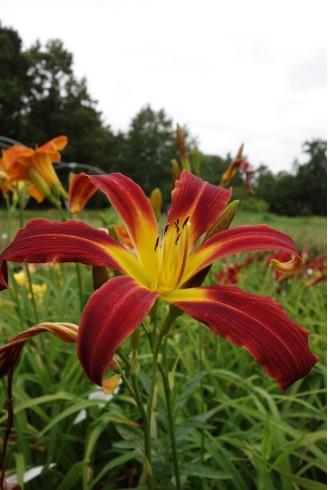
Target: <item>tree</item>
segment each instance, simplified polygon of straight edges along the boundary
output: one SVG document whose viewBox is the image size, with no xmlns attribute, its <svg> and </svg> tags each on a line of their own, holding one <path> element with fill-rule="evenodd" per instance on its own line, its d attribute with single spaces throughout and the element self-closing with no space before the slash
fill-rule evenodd
<svg viewBox="0 0 328 490">
<path fill-rule="evenodd" d="M 63 155 L 66 160 L 81 162 L 102 167 L 104 171 L 108 170 L 110 149 L 114 142 L 114 136 L 108 127 L 104 125 L 101 114 L 96 107 L 96 103 L 89 95 L 85 79 L 77 80 L 72 70 L 73 56 L 64 47 L 61 41 L 57 40 L 48 41 L 44 49 L 38 42 L 25 53 L 29 63 L 29 76 L 31 80 L 31 94 L 29 98 L 25 129 L 24 141 L 31 145 L 44 141 L 57 134 L 64 134 L 68 136 L 69 144 Z"/>
<path fill-rule="evenodd" d="M 31 147 L 45 142 L 60 134 L 68 135 L 69 144 L 63 153 L 63 160 L 84 163 L 102 168 L 104 172 L 117 170 L 116 157 L 122 150 L 122 135 L 115 136 L 107 125 L 103 121 L 101 112 L 97 108 L 97 102 L 90 97 L 85 78 L 78 81 L 73 71 L 73 55 L 65 48 L 60 40 L 51 40 L 44 47 L 38 42 L 24 52 L 21 39 L 15 30 L 0 26 L 0 135 L 11 138 Z"/>
<path fill-rule="evenodd" d="M 327 215 L 327 204 L 326 200 L 327 192 L 327 163 L 326 156 L 327 146 L 326 141 L 319 139 L 303 143 L 304 152 L 309 155 L 309 161 L 303 164 L 294 165 L 293 174 L 286 172 L 280 172 L 275 176 L 267 169 L 263 169 L 258 180 L 256 190 L 256 195 L 269 203 L 271 212 L 292 216 Z"/>
<path fill-rule="evenodd" d="M 296 176 L 297 188 L 297 207 L 300 214 L 307 215 L 327 215 L 327 142 L 321 139 L 316 139 L 311 141 L 306 141 L 303 145 L 303 151 L 310 157 L 307 163 L 299 166 Z"/>
<path fill-rule="evenodd" d="M 5 28 L 0 23 L 0 70 L 1 74 L 0 83 L 0 134 L 14 139 L 20 139 L 22 135 L 22 117 L 24 110 L 26 110 L 27 99 L 30 89 L 30 81 L 27 73 L 28 69 L 28 62 L 22 50 L 22 42 L 17 32 L 10 28 Z"/>
<path fill-rule="evenodd" d="M 140 110 L 131 122 L 126 141 L 126 145 L 125 160 L 122 164 L 122 171 L 128 175 L 141 185 L 148 195 L 154 187 L 160 187 L 165 197 L 168 199 L 171 188 L 171 160 L 177 157 L 177 151 L 176 134 L 172 120 L 168 117 L 163 109 L 155 111 L 148 105 Z"/>
</svg>

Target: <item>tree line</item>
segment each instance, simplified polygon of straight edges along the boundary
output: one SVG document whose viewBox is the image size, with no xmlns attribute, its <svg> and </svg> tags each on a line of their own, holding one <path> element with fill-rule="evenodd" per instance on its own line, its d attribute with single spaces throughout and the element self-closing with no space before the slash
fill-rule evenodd
<svg viewBox="0 0 328 490">
<path fill-rule="evenodd" d="M 85 78 L 77 79 L 73 69 L 73 57 L 60 40 L 51 40 L 44 46 L 37 42 L 27 49 L 23 49 L 21 38 L 16 30 L 0 25 L 0 135 L 33 147 L 61 134 L 66 134 L 70 143 L 63 152 L 63 161 L 82 163 L 106 172 L 120 171 L 128 175 L 141 185 L 148 196 L 153 188 L 160 187 L 164 196 L 164 202 L 168 203 L 171 187 L 171 160 L 178 157 L 175 124 L 163 109 L 156 111 L 148 105 L 144 106 L 131 121 L 128 132 L 114 132 L 105 121 L 96 101 L 91 98 Z M 293 172 L 280 172 L 276 175 L 264 164 L 252 175 L 255 197 L 249 197 L 243 176 L 237 175 L 232 183 L 234 190 L 234 197 L 243 199 L 245 207 L 264 208 L 274 213 L 288 215 L 323 215 L 327 214 L 326 201 L 327 166 L 326 161 L 326 141 L 315 139 L 304 143 L 303 149 L 309 160 L 304 164 L 295 163 Z M 217 185 L 222 175 L 233 159 L 233 155 L 219 156 L 200 153 L 201 177 Z M 187 148 L 191 152 L 197 141 L 184 124 L 183 131 Z M 99 205 L 104 202 L 96 199 L 89 204 Z"/>
</svg>

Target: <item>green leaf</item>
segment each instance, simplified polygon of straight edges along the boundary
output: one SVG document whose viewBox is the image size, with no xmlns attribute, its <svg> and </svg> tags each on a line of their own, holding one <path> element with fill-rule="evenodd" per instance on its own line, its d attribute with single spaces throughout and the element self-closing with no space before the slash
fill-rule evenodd
<svg viewBox="0 0 328 490">
<path fill-rule="evenodd" d="M 201 478 L 208 478 L 216 480 L 222 480 L 231 479 L 232 475 L 222 471 L 215 470 L 204 465 L 192 463 L 181 464 L 181 471 L 186 473 L 190 476 L 195 476 Z"/>
<path fill-rule="evenodd" d="M 82 478 L 82 474 L 84 466 L 87 464 L 87 461 L 79 461 L 72 466 L 66 475 L 62 482 L 57 489 L 58 490 L 68 490 L 72 489 L 75 484 Z"/>
</svg>

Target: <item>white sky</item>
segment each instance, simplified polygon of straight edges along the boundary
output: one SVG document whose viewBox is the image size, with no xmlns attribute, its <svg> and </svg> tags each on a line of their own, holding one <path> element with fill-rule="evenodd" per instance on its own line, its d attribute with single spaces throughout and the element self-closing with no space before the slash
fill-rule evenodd
<svg viewBox="0 0 328 490">
<path fill-rule="evenodd" d="M 67 0 L 1 0 L 0 18 L 4 26 L 16 29 L 23 40 L 24 47 L 28 47 L 38 39 L 44 44 L 48 39 L 60 38 L 68 51 L 74 53 L 74 70 L 78 78 L 86 76 L 90 94 L 99 102 L 98 107 L 113 130 L 127 130 L 131 120 L 143 106 L 149 103 L 154 110 L 163 108 L 175 123 L 187 124 L 192 134 L 198 137 L 200 151 L 224 156 L 229 152 L 235 154 L 241 142 L 245 142 L 245 151 L 254 167 L 265 162 L 273 171 L 290 170 L 295 156 L 302 162 L 306 158 L 300 150 L 304 140 L 321 137 L 326 139 L 327 79 L 326 42 L 328 4 L 325 0 Z"/>
</svg>

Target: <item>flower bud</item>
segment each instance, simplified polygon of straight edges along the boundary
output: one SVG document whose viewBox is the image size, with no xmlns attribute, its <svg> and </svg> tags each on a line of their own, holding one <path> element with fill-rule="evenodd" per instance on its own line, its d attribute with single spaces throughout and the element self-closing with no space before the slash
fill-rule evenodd
<svg viewBox="0 0 328 490">
<path fill-rule="evenodd" d="M 182 168 L 191 171 L 191 168 L 186 148 L 184 138 L 183 132 L 178 123 L 177 125 L 176 136 L 177 140 L 177 144 L 181 162 L 182 166 Z"/>
<path fill-rule="evenodd" d="M 180 177 L 181 171 L 180 167 L 178 163 L 174 158 L 171 162 L 171 168 L 172 184 L 173 188 L 175 187 L 175 183 Z"/>
<path fill-rule="evenodd" d="M 162 204 L 162 194 L 160 189 L 158 188 L 154 188 L 150 195 L 150 203 L 157 219 L 160 217 L 161 210 Z"/>
</svg>

